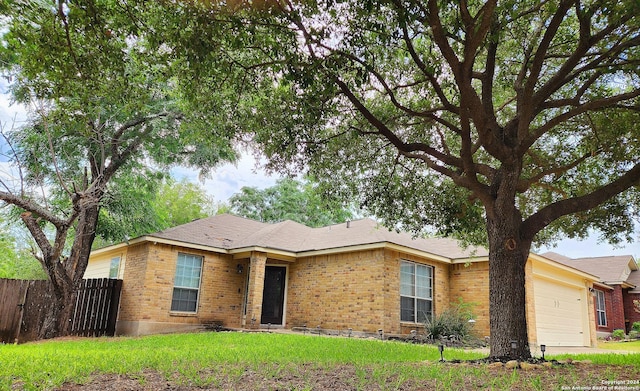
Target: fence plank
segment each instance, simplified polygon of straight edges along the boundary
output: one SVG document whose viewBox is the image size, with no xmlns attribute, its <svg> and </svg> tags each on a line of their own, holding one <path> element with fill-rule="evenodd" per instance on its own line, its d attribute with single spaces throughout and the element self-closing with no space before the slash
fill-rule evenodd
<svg viewBox="0 0 640 391">
<path fill-rule="evenodd" d="M 13 343 L 17 340 L 20 330 L 20 325 L 22 317 L 26 294 L 29 281 L 25 280 L 6 280 L 0 280 L 0 315 L 0 342 L 5 343 Z"/>
<path fill-rule="evenodd" d="M 40 280 L 38 281 L 29 281 L 29 284 L 26 296 L 23 316 L 18 342 L 26 342 L 38 339 L 46 317 L 48 310 L 53 302 L 53 294 L 51 290 L 51 283 L 47 280 Z"/>
<path fill-rule="evenodd" d="M 0 279 L 0 342 L 25 342 L 37 339 L 44 322 L 47 311 L 53 300 L 49 281 L 28 281 Z M 71 329 L 70 334 L 81 336 L 114 336 L 122 284 L 122 280 L 106 279 L 95 279 L 83 280 L 77 291 L 75 306 L 71 320 Z M 23 308 L 17 304 L 24 304 Z"/>
<path fill-rule="evenodd" d="M 98 279 L 84 280 L 78 291 L 71 332 L 73 335 L 86 336 L 114 335 L 121 287 L 121 280 L 108 279 Z"/>
</svg>

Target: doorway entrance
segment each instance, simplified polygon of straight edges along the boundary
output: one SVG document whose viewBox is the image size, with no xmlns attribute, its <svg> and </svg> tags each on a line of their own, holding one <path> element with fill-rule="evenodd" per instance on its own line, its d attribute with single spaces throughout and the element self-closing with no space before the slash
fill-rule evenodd
<svg viewBox="0 0 640 391">
<path fill-rule="evenodd" d="M 283 325 L 284 307 L 285 286 L 286 278 L 286 267 L 278 266 L 265 266 L 265 273 L 263 297 L 262 307 L 261 324 Z"/>
</svg>

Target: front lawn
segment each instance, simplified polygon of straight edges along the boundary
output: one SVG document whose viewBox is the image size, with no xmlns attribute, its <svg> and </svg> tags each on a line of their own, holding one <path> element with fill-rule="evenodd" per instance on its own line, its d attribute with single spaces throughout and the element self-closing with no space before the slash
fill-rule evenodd
<svg viewBox="0 0 640 391">
<path fill-rule="evenodd" d="M 501 390 L 536 390 L 559 389 L 563 387 L 590 387 L 614 380 L 640 381 L 640 355 L 591 355 L 592 364 L 568 364 L 532 370 L 497 368 L 486 364 L 452 363 L 451 360 L 470 360 L 484 358 L 482 353 L 451 349 L 445 349 L 446 363 L 438 362 L 440 356 L 436 347 L 388 341 L 262 333 L 213 332 L 209 333 L 179 334 L 133 338 L 95 338 L 50 341 L 17 345 L 0 345 L 0 389 L 52 389 L 75 390 L 141 389 L 150 390 L 162 389 L 271 390 L 279 389 L 296 390 L 392 390 L 396 389 L 411 390 L 433 389 L 448 390 L 482 389 Z"/>
<path fill-rule="evenodd" d="M 603 349 L 621 351 L 640 352 L 640 340 L 634 340 L 636 341 L 624 342 L 600 342 L 598 345 L 599 348 Z"/>
</svg>

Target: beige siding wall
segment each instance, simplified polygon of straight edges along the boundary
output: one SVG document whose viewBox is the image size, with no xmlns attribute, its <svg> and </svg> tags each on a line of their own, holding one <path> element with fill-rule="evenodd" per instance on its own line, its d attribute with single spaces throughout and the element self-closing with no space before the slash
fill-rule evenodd
<svg viewBox="0 0 640 391">
<path fill-rule="evenodd" d="M 115 257 L 120 257 L 120 263 L 118 277 L 116 278 L 122 279 L 124 275 L 124 271 L 126 259 L 126 249 L 121 248 L 109 252 L 97 255 L 91 255 L 89 261 L 87 268 L 84 274 L 83 278 L 87 279 L 98 278 L 109 278 L 111 261 Z"/>
<path fill-rule="evenodd" d="M 196 328 L 202 323 L 220 322 L 227 327 L 241 327 L 245 275 L 237 273 L 236 266 L 239 262 L 247 271 L 247 261 L 234 261 L 231 256 L 183 248 L 169 245 L 146 243 L 130 247 L 125 273 L 118 332 L 134 335 L 185 330 Z M 171 303 L 178 252 L 204 256 L 197 313 L 171 312 Z"/>
</svg>

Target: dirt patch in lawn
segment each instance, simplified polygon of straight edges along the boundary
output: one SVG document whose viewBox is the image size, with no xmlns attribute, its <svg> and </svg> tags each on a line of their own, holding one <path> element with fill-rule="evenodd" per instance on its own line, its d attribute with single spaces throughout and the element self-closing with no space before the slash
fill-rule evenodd
<svg viewBox="0 0 640 391">
<path fill-rule="evenodd" d="M 147 371 L 131 376 L 111 374 L 96 374 L 85 384 L 74 384 L 66 383 L 57 389 L 62 391 L 147 390 L 174 390 L 179 391 L 202 390 L 346 390 L 471 390 L 482 389 L 505 390 L 617 390 L 640 391 L 640 369 L 633 366 L 615 366 L 575 363 L 525 369 L 512 369 L 502 366 L 474 363 L 429 363 L 419 364 L 397 364 L 361 367 L 353 365 L 341 365 L 326 367 L 310 364 L 276 366 L 272 365 L 259 368 L 241 368 L 237 366 L 221 366 L 189 375 L 175 373 L 169 376 L 153 371 Z"/>
</svg>

